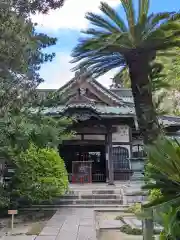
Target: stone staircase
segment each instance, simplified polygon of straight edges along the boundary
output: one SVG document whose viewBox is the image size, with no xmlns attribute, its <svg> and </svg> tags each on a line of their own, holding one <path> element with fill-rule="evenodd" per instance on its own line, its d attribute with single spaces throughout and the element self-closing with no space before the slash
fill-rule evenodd
<svg viewBox="0 0 180 240">
<path fill-rule="evenodd" d="M 73 208 L 71 207 L 80 208 L 105 208 L 107 209 L 127 207 L 126 206 L 127 203 L 124 202 L 124 193 L 123 189 L 124 183 L 120 183 L 119 185 L 118 183 L 113 186 L 110 186 L 106 184 L 70 184 L 69 192 L 64 196 L 54 199 L 52 203 L 46 202 L 42 203 L 39 205 L 34 205 L 30 207 L 24 205 L 23 204 L 22 209 L 27 210 L 31 209 L 35 210 L 44 209 L 48 210 L 51 209 L 58 209 L 62 207 L 66 207 Z"/>
<path fill-rule="evenodd" d="M 68 194 L 54 201 L 54 205 L 68 207 L 89 207 L 87 208 L 94 207 L 118 207 L 122 205 L 122 195 L 120 190 L 112 190 L 100 189 L 96 190 L 92 189 L 91 190 L 85 189 L 78 189 L 76 190 L 70 191 Z"/>
<path fill-rule="evenodd" d="M 73 208 L 71 207 L 82 208 L 117 208 L 122 207 L 123 201 L 123 197 L 121 193 L 121 189 L 111 189 L 113 190 L 105 189 L 91 189 L 85 188 L 87 189 L 83 189 L 79 188 L 81 189 L 74 189 L 69 191 L 66 195 L 56 199 L 51 204 L 49 203 L 44 203 L 40 205 L 35 205 L 31 206 L 31 209 L 35 210 L 44 209 L 48 210 L 51 209 L 58 209 L 62 207 L 66 207 Z M 29 209 L 24 206 L 23 208 L 24 210 Z"/>
</svg>

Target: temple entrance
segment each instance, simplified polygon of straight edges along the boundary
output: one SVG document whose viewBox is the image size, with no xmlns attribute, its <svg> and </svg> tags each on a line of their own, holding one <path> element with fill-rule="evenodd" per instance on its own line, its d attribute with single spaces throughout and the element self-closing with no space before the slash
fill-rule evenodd
<svg viewBox="0 0 180 240">
<path fill-rule="evenodd" d="M 91 181 L 94 182 L 105 182 L 106 180 L 106 167 L 105 150 L 105 146 L 103 145 L 83 145 L 85 146 L 77 145 L 61 145 L 59 148 L 61 157 L 64 159 L 67 171 L 68 171 L 69 177 L 69 181 L 71 182 L 73 181 L 72 177 L 73 169 L 73 162 L 91 162 Z"/>
</svg>

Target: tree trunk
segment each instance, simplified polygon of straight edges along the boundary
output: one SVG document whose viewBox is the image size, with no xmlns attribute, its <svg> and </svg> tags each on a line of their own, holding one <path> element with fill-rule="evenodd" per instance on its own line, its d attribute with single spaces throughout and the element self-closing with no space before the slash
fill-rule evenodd
<svg viewBox="0 0 180 240">
<path fill-rule="evenodd" d="M 127 61 L 129 67 L 129 71 L 131 80 L 131 86 L 134 99 L 135 105 L 136 114 L 140 132 L 142 134 L 144 141 L 145 144 L 152 144 L 152 143 L 158 136 L 160 132 L 160 130 L 157 118 L 155 109 L 153 105 L 151 84 L 149 83 L 149 79 L 148 75 L 149 71 L 149 62 L 147 56 L 143 55 L 144 54 L 139 54 L 136 52 L 131 55 Z"/>
</svg>

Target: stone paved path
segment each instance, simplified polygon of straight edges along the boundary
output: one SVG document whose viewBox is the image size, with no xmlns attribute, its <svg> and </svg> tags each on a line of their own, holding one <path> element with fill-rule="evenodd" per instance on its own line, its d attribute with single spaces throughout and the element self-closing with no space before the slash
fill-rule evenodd
<svg viewBox="0 0 180 240">
<path fill-rule="evenodd" d="M 93 209 L 81 208 L 63 208 L 65 209 L 58 210 L 55 214 L 48 222 L 45 227 L 42 231 L 39 236 L 7 236 L 1 239 L 6 240 L 94 240 L 96 239 L 95 234 L 95 229 L 93 213 Z"/>
</svg>

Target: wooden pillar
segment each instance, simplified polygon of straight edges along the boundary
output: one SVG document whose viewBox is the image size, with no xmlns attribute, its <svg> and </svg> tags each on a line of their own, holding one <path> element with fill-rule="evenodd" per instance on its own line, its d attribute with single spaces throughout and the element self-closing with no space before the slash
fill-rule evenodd
<svg viewBox="0 0 180 240">
<path fill-rule="evenodd" d="M 105 138 L 105 149 L 106 163 L 106 181 L 108 184 L 109 180 L 109 172 L 108 157 L 108 142 L 107 138 L 108 140 L 107 135 L 106 133 Z"/>
<path fill-rule="evenodd" d="M 108 177 L 109 175 L 108 184 L 110 185 L 114 185 L 114 168 L 113 164 L 112 151 L 112 127 L 108 127 L 107 136 L 107 147 L 108 153 L 107 151 L 108 155 Z"/>
</svg>

